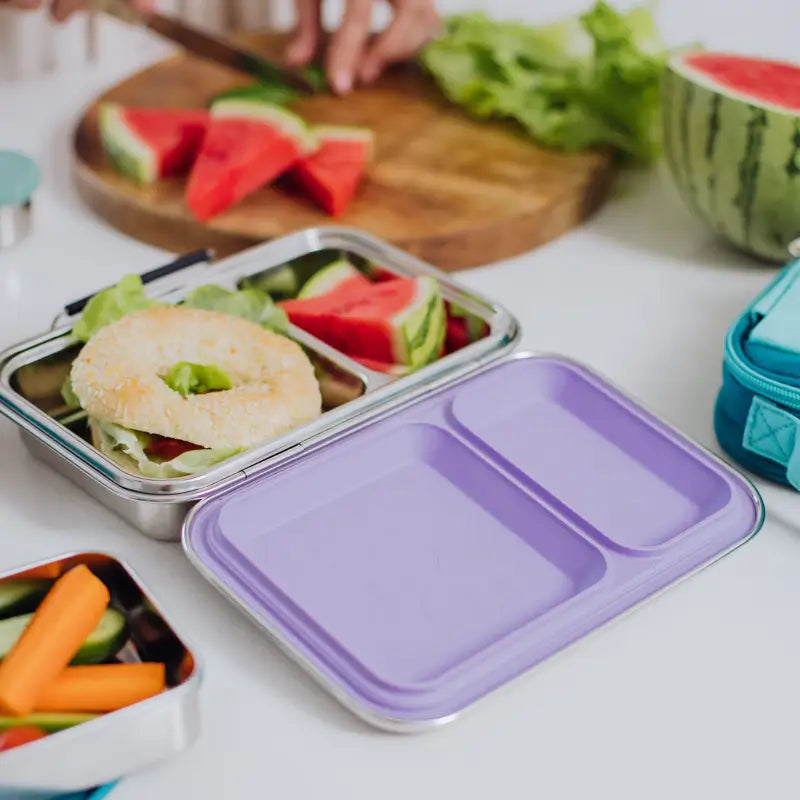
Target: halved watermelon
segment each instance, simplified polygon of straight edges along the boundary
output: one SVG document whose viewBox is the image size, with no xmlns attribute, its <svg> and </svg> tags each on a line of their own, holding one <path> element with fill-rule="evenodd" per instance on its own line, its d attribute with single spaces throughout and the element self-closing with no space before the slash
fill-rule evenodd
<svg viewBox="0 0 800 800">
<path fill-rule="evenodd" d="M 373 155 L 374 141 L 372 132 L 366 128 L 326 126 L 318 126 L 312 129 L 319 145 L 316 151 L 307 156 L 294 167 L 291 177 L 322 209 L 332 216 L 340 216 L 346 209 L 356 192 L 367 166 Z"/>
<path fill-rule="evenodd" d="M 678 189 L 693 214 L 704 219 L 714 232 L 738 248 L 760 258 L 782 264 L 789 259 L 788 245 L 800 235 L 800 65 L 726 53 L 681 51 L 670 58 L 663 81 L 663 122 L 665 155 Z"/>
<path fill-rule="evenodd" d="M 369 280 L 353 265 L 345 259 L 340 259 L 321 269 L 307 281 L 297 295 L 298 299 L 303 299 L 327 295 L 333 292 L 348 290 L 371 284 Z"/>
<path fill-rule="evenodd" d="M 285 301 L 281 304 L 292 323 L 352 357 L 390 364 L 405 365 L 414 369 L 436 360 L 443 349 L 445 333 L 445 308 L 437 282 L 433 277 L 423 276 L 349 288 L 318 297 Z"/>
<path fill-rule="evenodd" d="M 212 105 L 209 127 L 201 149 L 190 175 L 186 190 L 186 202 L 198 220 L 204 221 L 226 210 L 289 169 L 317 145 L 301 118 L 279 106 L 245 98 L 231 98 L 218 101 Z"/>
<path fill-rule="evenodd" d="M 189 169 L 201 145 L 208 126 L 209 114 L 204 110 L 165 108 L 146 108 L 124 107 L 115 103 L 104 103 L 99 107 L 98 116 L 100 138 L 105 151 L 114 169 L 119 173 L 139 183 L 148 184 L 160 178 L 179 174 Z"/>
</svg>

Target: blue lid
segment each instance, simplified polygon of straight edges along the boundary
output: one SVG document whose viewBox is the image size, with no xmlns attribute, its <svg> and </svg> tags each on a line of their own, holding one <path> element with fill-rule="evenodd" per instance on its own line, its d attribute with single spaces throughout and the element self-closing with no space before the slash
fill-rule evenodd
<svg viewBox="0 0 800 800">
<path fill-rule="evenodd" d="M 7 150 L 0 150 L 0 205 L 21 205 L 29 201 L 39 183 L 40 177 L 39 169 L 33 160 L 21 153 Z"/>
</svg>

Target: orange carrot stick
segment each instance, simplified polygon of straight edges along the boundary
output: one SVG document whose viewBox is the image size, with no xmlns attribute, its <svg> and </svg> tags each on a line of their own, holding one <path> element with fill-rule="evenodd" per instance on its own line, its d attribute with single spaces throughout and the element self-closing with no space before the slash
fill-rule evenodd
<svg viewBox="0 0 800 800">
<path fill-rule="evenodd" d="M 35 613 L 31 621 L 12 649 L 0 665 L 0 713 L 22 716 L 32 712 L 42 692 L 68 664 L 102 616 L 110 601 L 109 589 L 82 563 L 70 570 L 55 582 Z"/>
<path fill-rule="evenodd" d="M 158 694 L 166 688 L 164 663 L 132 663 L 128 664 L 108 664 L 68 667 L 62 671 L 54 681 L 47 686 L 37 701 L 36 708 L 41 711 L 96 712 L 109 712 L 131 705 Z"/>
</svg>

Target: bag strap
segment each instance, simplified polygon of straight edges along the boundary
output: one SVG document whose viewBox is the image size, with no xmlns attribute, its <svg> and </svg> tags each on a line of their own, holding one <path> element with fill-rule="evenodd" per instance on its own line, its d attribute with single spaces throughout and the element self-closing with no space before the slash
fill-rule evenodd
<svg viewBox="0 0 800 800">
<path fill-rule="evenodd" d="M 743 447 L 749 451 L 785 466 L 787 479 L 794 488 L 800 491 L 800 419 L 790 412 L 756 395 L 752 400 L 743 436 Z"/>
</svg>

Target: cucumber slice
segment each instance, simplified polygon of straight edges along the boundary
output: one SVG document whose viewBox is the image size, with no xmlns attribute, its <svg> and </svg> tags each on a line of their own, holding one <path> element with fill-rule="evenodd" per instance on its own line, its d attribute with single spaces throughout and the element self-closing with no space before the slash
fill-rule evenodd
<svg viewBox="0 0 800 800">
<path fill-rule="evenodd" d="M 0 582 L 0 619 L 34 610 L 45 596 L 51 585 L 51 581 L 41 580 L 16 580 L 11 579 Z"/>
<path fill-rule="evenodd" d="M 0 732 L 16 727 L 25 726 L 35 726 L 48 733 L 52 733 L 90 721 L 101 715 L 92 713 L 56 712 L 36 712 L 25 716 L 14 717 L 0 716 Z"/>
<path fill-rule="evenodd" d="M 125 615 L 114 609 L 107 609 L 95 628 L 89 635 L 72 660 L 73 665 L 99 663 L 113 656 L 124 644 L 127 635 Z M 29 623 L 34 614 L 30 613 L 0 620 L 0 660 L 6 657 Z"/>
</svg>

